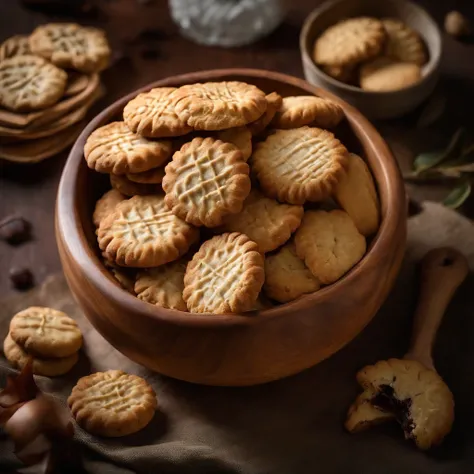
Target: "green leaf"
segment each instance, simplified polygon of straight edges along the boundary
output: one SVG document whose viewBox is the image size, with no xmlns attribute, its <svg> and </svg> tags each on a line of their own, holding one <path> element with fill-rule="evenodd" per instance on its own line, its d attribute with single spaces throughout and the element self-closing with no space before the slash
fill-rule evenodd
<svg viewBox="0 0 474 474">
<path fill-rule="evenodd" d="M 448 195 L 443 201 L 443 205 L 450 208 L 455 209 L 459 208 L 466 200 L 469 196 L 471 192 L 471 186 L 469 181 L 464 181 L 455 187 Z"/>
</svg>

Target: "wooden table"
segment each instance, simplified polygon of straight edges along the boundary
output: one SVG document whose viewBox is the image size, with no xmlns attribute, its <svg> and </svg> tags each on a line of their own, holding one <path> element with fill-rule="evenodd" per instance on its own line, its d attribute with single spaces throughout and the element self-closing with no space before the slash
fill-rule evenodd
<svg viewBox="0 0 474 474">
<path fill-rule="evenodd" d="M 275 70 L 303 77 L 298 45 L 299 31 L 305 18 L 318 2 L 314 0 L 292 0 L 289 4 L 289 13 L 283 25 L 269 37 L 251 46 L 235 49 L 210 48 L 197 45 L 181 37 L 170 17 L 165 0 L 153 0 L 146 3 L 135 0 L 99 0 L 99 15 L 72 20 L 101 27 L 107 31 L 115 52 L 116 62 L 102 77 L 108 92 L 92 112 L 96 113 L 121 96 L 152 81 L 171 75 L 203 69 L 245 67 Z M 22 215 L 33 224 L 34 240 L 14 248 L 0 241 L 0 292 L 2 296 L 13 291 L 8 276 L 8 269 L 13 266 L 28 266 L 33 272 L 37 283 L 42 282 L 47 275 L 60 269 L 53 228 L 55 195 L 67 152 L 40 164 L 20 166 L 0 163 L 0 218 L 10 214 Z M 440 122 L 424 131 L 413 128 L 414 116 L 391 122 L 376 124 L 392 146 L 403 169 L 407 169 L 417 152 L 443 145 L 457 125 L 471 123 L 474 106 L 474 75 L 473 46 L 467 46 L 446 37 L 443 64 L 443 79 L 438 91 L 448 97 L 448 110 Z M 48 16 L 25 8 L 19 0 L 0 1 L 0 41 L 14 34 L 31 32 L 36 25 L 54 20 L 67 21 L 72 18 Z M 441 25 L 446 13 L 455 7 L 474 20 L 474 5 L 471 1 L 439 0 L 437 2 L 426 0 L 421 2 Z M 417 199 L 438 199 L 447 191 L 442 186 L 409 187 L 409 194 Z M 462 208 L 469 215 L 474 215 L 474 203 L 472 199 Z"/>
</svg>

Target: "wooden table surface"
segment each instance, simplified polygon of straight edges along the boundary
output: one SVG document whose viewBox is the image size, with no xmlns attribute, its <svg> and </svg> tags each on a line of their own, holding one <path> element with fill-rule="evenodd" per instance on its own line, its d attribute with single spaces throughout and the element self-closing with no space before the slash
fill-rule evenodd
<svg viewBox="0 0 474 474">
<path fill-rule="evenodd" d="M 283 25 L 270 36 L 248 47 L 233 49 L 210 48 L 197 45 L 183 38 L 171 20 L 165 0 L 144 1 L 134 0 L 104 0 L 98 2 L 98 14 L 83 18 L 47 15 L 27 8 L 18 0 L 1 0 L 0 5 L 0 41 L 14 34 L 29 33 L 37 25 L 55 20 L 66 21 L 72 20 L 101 27 L 106 30 L 114 49 L 115 64 L 102 75 L 107 93 L 93 109 L 91 116 L 122 96 L 145 84 L 167 76 L 203 69 L 245 67 L 275 70 L 303 77 L 298 44 L 299 32 L 304 19 L 319 2 L 315 0 L 290 0 L 288 15 Z M 60 269 L 53 228 L 55 195 L 67 152 L 40 164 L 19 166 L 0 162 L 0 219 L 11 214 L 21 215 L 32 223 L 34 237 L 31 242 L 15 247 L 0 241 L 0 292 L 2 296 L 14 291 L 7 276 L 11 266 L 28 266 L 33 272 L 37 283 L 42 282 L 47 275 Z M 473 46 L 469 46 L 445 36 L 442 78 L 438 92 L 448 98 L 448 106 L 444 117 L 431 128 L 420 130 L 414 127 L 414 115 L 395 121 L 376 124 L 391 145 L 402 168 L 407 170 L 416 153 L 443 145 L 458 126 L 471 123 L 474 104 L 474 75 Z M 455 7 L 474 20 L 474 4 L 469 0 L 426 0 L 419 3 L 429 10 L 441 26 L 446 13 Z M 408 186 L 409 194 L 417 200 L 438 199 L 447 192 L 443 186 Z M 471 198 L 461 209 L 470 216 L 474 216 L 474 204 Z"/>
</svg>

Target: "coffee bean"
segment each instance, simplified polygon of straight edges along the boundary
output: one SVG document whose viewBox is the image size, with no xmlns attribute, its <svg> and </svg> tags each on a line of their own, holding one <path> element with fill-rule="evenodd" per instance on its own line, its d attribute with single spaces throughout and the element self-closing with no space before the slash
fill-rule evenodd
<svg viewBox="0 0 474 474">
<path fill-rule="evenodd" d="M 30 223 L 21 217 L 15 216 L 9 216 L 0 222 L 0 239 L 14 245 L 19 244 L 26 241 L 30 239 L 30 231 L 31 227 Z"/>
<path fill-rule="evenodd" d="M 9 273 L 10 279 L 16 289 L 23 290 L 27 289 L 33 286 L 34 282 L 34 278 L 32 273 L 28 268 L 12 267 Z"/>
</svg>

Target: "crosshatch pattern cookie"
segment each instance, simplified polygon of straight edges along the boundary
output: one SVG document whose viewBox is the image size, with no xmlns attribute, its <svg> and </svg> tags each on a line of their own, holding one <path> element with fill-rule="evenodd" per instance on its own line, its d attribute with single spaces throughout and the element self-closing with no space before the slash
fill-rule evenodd
<svg viewBox="0 0 474 474">
<path fill-rule="evenodd" d="M 10 332 L 12 339 L 29 353 L 42 357 L 67 357 L 77 352 L 82 347 L 82 334 L 75 321 L 63 312 L 45 307 L 30 307 L 14 315 L 10 323 Z"/>
<path fill-rule="evenodd" d="M 382 22 L 374 18 L 366 17 L 358 17 L 341 21 L 325 30 L 315 43 L 313 56 L 316 63 L 319 64 L 333 66 L 346 66 L 370 59 L 378 55 L 381 51 L 385 40 L 386 34 Z"/>
<path fill-rule="evenodd" d="M 56 103 L 63 96 L 67 81 L 67 73 L 49 63 L 42 58 L 30 55 L 23 56 L 15 56 L 0 62 L 0 105 L 14 111 L 30 111 L 45 108 Z"/>
<path fill-rule="evenodd" d="M 29 46 L 29 40 L 28 36 L 22 35 L 15 35 L 5 40 L 0 46 L 0 61 L 3 61 L 5 59 L 21 55 L 31 55 L 31 50 Z"/>
<path fill-rule="evenodd" d="M 296 254 L 294 243 L 290 242 L 273 254 L 265 256 L 265 282 L 263 288 L 266 295 L 276 301 L 283 303 L 291 301 L 305 294 L 314 292 L 318 290 L 320 286 L 318 279 L 313 276 L 311 272 L 300 258 Z"/>
<path fill-rule="evenodd" d="M 68 399 L 68 404 L 77 423 L 88 432 L 99 436 L 112 437 L 119 437 L 134 433 L 145 427 L 153 419 L 157 405 L 156 395 L 152 387 L 143 379 L 135 375 L 128 374 L 119 370 L 111 370 L 104 372 L 99 372 L 80 378 Z"/>
<path fill-rule="evenodd" d="M 311 124 L 318 127 L 325 128 L 331 128 L 337 126 L 344 116 L 343 108 L 331 101 L 313 96 L 290 96 L 283 99 L 282 105 L 276 114 L 271 125 L 276 128 L 281 129 L 288 129 L 297 128 Z"/>
<path fill-rule="evenodd" d="M 166 173 L 162 183 L 163 188 L 166 193 L 165 202 L 172 212 L 189 223 L 198 226 L 204 225 L 208 227 L 213 227 L 221 225 L 224 217 L 241 211 L 244 200 L 250 192 L 249 166 L 244 162 L 241 152 L 233 145 L 209 137 L 207 138 L 196 138 L 190 143 L 184 145 L 179 152 L 174 153 L 173 159 L 165 168 Z"/>
<path fill-rule="evenodd" d="M 104 252 L 107 258 L 122 266 L 143 267 L 155 267 L 176 260 L 187 252 L 191 244 L 199 239 L 199 231 L 172 213 L 167 207 L 162 196 L 135 196 L 118 204 L 113 213 L 101 222 L 98 231 L 98 240 L 100 249 Z"/>
<path fill-rule="evenodd" d="M 267 107 L 267 103 L 264 93 L 254 85 L 250 85 L 242 82 L 234 81 L 230 82 L 212 82 L 182 86 L 175 93 L 177 100 L 175 110 L 179 117 L 196 130 L 221 130 L 245 125 L 256 120 L 263 115 Z"/>
<path fill-rule="evenodd" d="M 103 31 L 92 27 L 83 27 L 77 24 L 71 23 L 50 23 L 36 28 L 29 39 L 30 47 L 33 53 L 43 57 L 47 59 L 57 66 L 63 68 L 71 68 L 85 73 L 100 72 L 108 66 L 110 55 L 110 50 L 107 39 Z"/>
<path fill-rule="evenodd" d="M 295 236 L 296 254 L 302 259 L 315 277 L 323 284 L 331 284 L 340 278 L 356 264 L 364 256 L 366 249 L 366 242 L 364 236 L 359 233 L 355 225 L 346 212 L 338 210 L 328 211 L 307 211 L 304 216 L 303 221 Z"/>
<path fill-rule="evenodd" d="M 222 228 L 226 232 L 239 232 L 248 236 L 252 241 L 256 242 L 261 253 L 265 253 L 274 250 L 282 245 L 289 239 L 291 235 L 300 225 L 304 211 L 302 206 L 283 204 L 273 199 L 268 198 L 263 195 L 257 190 L 253 189 L 245 201 L 241 212 L 227 217 Z"/>
<path fill-rule="evenodd" d="M 257 244 L 251 241 L 247 236 L 237 233 L 227 233 L 213 238 L 204 243 L 188 265 L 185 276 L 183 298 L 187 304 L 189 311 L 197 313 L 236 313 L 250 310 L 254 307 L 264 281 L 264 263 L 262 255 L 258 251 Z"/>
<path fill-rule="evenodd" d="M 130 181 L 137 183 L 144 184 L 159 184 L 162 182 L 165 172 L 163 167 L 154 168 L 140 173 L 127 173 L 126 178 Z"/>
<path fill-rule="evenodd" d="M 178 117 L 175 109 L 176 99 L 175 94 L 176 88 L 163 87 L 151 89 L 149 92 L 139 94 L 125 106 L 123 114 L 124 120 L 128 127 L 134 132 L 147 137 L 172 137 L 184 135 L 192 131 L 192 127 L 188 126 L 183 118 Z"/>
<path fill-rule="evenodd" d="M 99 227 L 101 221 L 113 212 L 117 204 L 125 199 L 125 196 L 116 190 L 113 189 L 106 192 L 96 203 L 93 215 L 93 222 L 96 227 Z"/>
<path fill-rule="evenodd" d="M 89 136 L 84 147 L 84 155 L 89 167 L 103 173 L 113 173 L 118 175 L 128 173 L 140 173 L 162 165 L 171 157 L 172 145 L 169 140 L 149 140 L 132 132 L 124 122 L 114 122 L 97 129 Z"/>
<path fill-rule="evenodd" d="M 224 142 L 230 143 L 237 147 L 241 151 L 244 161 L 248 161 L 252 153 L 252 135 L 249 129 L 245 126 L 241 127 L 233 128 L 218 132 L 216 138 Z"/>
<path fill-rule="evenodd" d="M 284 130 L 278 130 L 264 141 L 257 145 L 252 158 L 252 166 L 264 193 L 281 201 L 293 204 L 303 204 L 307 201 L 319 201 L 330 195 L 347 166 L 348 153 L 345 147 L 330 132 L 317 128 L 303 127 L 298 129 Z"/>
<path fill-rule="evenodd" d="M 110 181 L 112 188 L 113 188 L 125 196 L 130 197 L 137 195 L 146 195 L 159 194 L 162 190 L 160 184 L 146 183 L 138 183 L 130 180 L 124 175 L 118 175 L 110 174 Z"/>
<path fill-rule="evenodd" d="M 184 288 L 184 277 L 186 269 L 187 260 L 181 260 L 164 265 L 138 273 L 134 288 L 138 298 L 149 303 L 165 308 L 187 311 L 187 306 L 183 299 L 182 295 Z"/>
<path fill-rule="evenodd" d="M 282 104 L 282 97 L 278 94 L 275 91 L 265 96 L 267 107 L 265 113 L 259 118 L 255 121 L 248 124 L 247 126 L 251 132 L 253 136 L 258 135 L 264 130 L 265 130 L 272 120 L 278 110 Z"/>
</svg>

